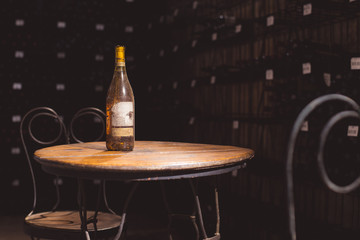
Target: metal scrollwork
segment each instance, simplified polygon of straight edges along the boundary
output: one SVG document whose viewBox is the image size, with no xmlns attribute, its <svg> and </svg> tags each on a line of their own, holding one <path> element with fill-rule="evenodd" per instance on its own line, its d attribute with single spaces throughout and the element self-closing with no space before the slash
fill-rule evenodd
<svg viewBox="0 0 360 240">
<path fill-rule="evenodd" d="M 66 129 L 65 125 L 59 115 L 52 109 L 48 107 L 39 107 L 32 109 L 25 114 L 20 124 L 20 135 L 22 143 L 26 156 L 29 166 L 33 184 L 33 202 L 32 211 L 27 215 L 30 216 L 34 212 L 36 207 L 37 201 L 37 193 L 36 180 L 35 176 L 34 171 L 25 140 L 24 133 L 24 125 L 28 120 L 28 126 L 27 128 L 30 138 L 37 143 L 43 145 L 50 145 L 55 143 L 60 140 L 63 135 L 67 141 L 66 134 Z M 54 139 L 46 141 L 42 141 L 35 136 L 32 129 L 33 121 L 40 116 L 46 116 L 55 119 L 59 125 L 59 130 L 58 135 L 56 135 Z M 59 199 L 55 204 L 54 209 L 59 203 Z M 59 196 L 59 191 L 56 183 L 57 193 Z"/>
<path fill-rule="evenodd" d="M 353 111 L 342 111 L 332 117 L 326 124 L 322 130 L 320 137 L 320 141 L 317 159 L 318 164 L 321 177 L 326 186 L 333 191 L 339 193 L 348 193 L 360 186 L 360 176 L 354 181 L 348 185 L 344 186 L 340 186 L 331 181 L 325 169 L 324 163 L 323 152 L 327 137 L 331 129 L 335 124 L 341 120 L 347 118 L 351 118 L 349 117 L 360 119 L 360 117 L 359 112 Z"/>
<path fill-rule="evenodd" d="M 104 119 L 106 116 L 104 112 L 97 108 L 89 107 L 81 109 L 73 116 L 73 117 L 70 124 L 70 135 L 75 141 L 79 143 L 83 143 L 83 141 L 82 141 L 75 135 L 73 127 L 75 121 L 81 117 L 85 115 L 93 115 L 99 118 L 102 126 L 101 134 L 94 140 L 92 141 L 98 141 L 103 138 L 105 130 L 106 124 L 105 126 L 105 121 Z"/>
<path fill-rule="evenodd" d="M 323 152 L 327 136 L 333 126 L 339 121 L 345 118 L 351 117 L 360 119 L 360 107 L 355 101 L 350 98 L 340 94 L 329 94 L 317 98 L 312 101 L 301 111 L 296 120 L 291 131 L 287 150 L 286 161 L 286 173 L 287 195 L 288 214 L 289 222 L 289 232 L 292 240 L 296 240 L 296 229 L 295 216 L 294 195 L 293 172 L 293 155 L 298 134 L 305 119 L 318 107 L 323 104 L 330 101 L 340 101 L 348 104 L 354 109 L 349 111 L 343 111 L 330 118 L 322 130 L 320 138 L 320 144 L 319 146 L 317 160 L 321 177 L 326 186 L 330 189 L 338 193 L 347 193 L 357 188 L 360 184 L 360 177 L 358 178 L 352 183 L 347 186 L 338 186 L 329 179 L 324 166 L 323 156 Z"/>
</svg>

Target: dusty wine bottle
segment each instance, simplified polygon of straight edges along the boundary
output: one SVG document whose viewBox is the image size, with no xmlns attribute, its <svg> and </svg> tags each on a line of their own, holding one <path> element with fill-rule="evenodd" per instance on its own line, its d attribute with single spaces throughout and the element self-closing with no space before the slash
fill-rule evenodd
<svg viewBox="0 0 360 240">
<path fill-rule="evenodd" d="M 115 46 L 115 68 L 111 84 L 108 90 L 106 101 L 106 146 L 108 150 L 119 151 L 129 151 L 133 150 L 135 141 L 135 107 L 133 91 L 129 82 L 125 65 L 125 46 Z"/>
</svg>

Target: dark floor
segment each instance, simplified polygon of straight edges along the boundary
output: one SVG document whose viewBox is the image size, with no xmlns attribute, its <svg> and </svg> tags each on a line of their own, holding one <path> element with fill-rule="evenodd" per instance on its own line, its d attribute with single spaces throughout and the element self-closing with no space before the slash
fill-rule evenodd
<svg viewBox="0 0 360 240">
<path fill-rule="evenodd" d="M 29 240 L 30 238 L 23 233 L 22 225 L 24 216 L 12 215 L 10 216 L 0 216 L 0 240 L 21 240 L 25 239 Z"/>
</svg>

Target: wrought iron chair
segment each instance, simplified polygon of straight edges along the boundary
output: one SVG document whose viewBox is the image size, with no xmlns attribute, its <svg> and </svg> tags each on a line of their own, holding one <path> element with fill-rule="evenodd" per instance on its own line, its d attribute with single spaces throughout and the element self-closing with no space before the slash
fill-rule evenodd
<svg viewBox="0 0 360 240">
<path fill-rule="evenodd" d="M 33 187 L 33 202 L 32 209 L 29 214 L 25 217 L 24 224 L 24 230 L 26 234 L 30 235 L 32 239 L 36 238 L 57 239 L 80 239 L 84 238 L 89 239 L 91 235 L 98 239 L 104 239 L 115 236 L 120 223 L 121 218 L 112 212 L 106 213 L 96 211 L 88 211 L 88 218 L 82 211 L 82 209 L 70 210 L 59 210 L 60 200 L 60 185 L 62 181 L 57 175 L 53 180 L 53 184 L 55 186 L 56 198 L 54 206 L 49 210 L 39 211 L 38 201 L 39 193 L 39 181 L 43 185 L 43 180 L 52 180 L 47 178 L 51 175 L 46 175 L 39 169 L 39 165 L 33 163 L 30 149 L 35 149 L 40 146 L 43 147 L 58 144 L 69 143 L 69 137 L 65 125 L 59 115 L 53 109 L 46 107 L 39 107 L 33 109 L 26 113 L 21 122 L 20 127 L 20 133 L 22 142 L 30 170 Z M 44 121 L 38 126 L 37 130 L 48 131 L 55 132 L 54 125 L 58 125 L 58 133 L 50 140 L 45 140 L 39 138 L 34 132 L 34 121 L 40 117 L 48 119 Z M 81 197 L 82 185 L 79 180 L 78 189 L 78 204 L 81 204 Z M 50 125 L 50 128 L 45 128 L 44 125 Z M 46 189 L 47 195 L 51 189 Z"/>
<path fill-rule="evenodd" d="M 78 110 L 72 118 L 70 124 L 69 132 L 70 141 L 72 138 L 75 142 L 79 143 L 83 143 L 85 140 L 90 141 L 98 141 L 104 138 L 106 124 L 105 123 L 106 114 L 101 110 L 97 108 L 91 107 L 87 107 L 79 110 Z M 97 136 L 90 136 L 94 138 L 92 139 L 88 139 L 91 137 L 86 136 L 78 137 L 77 134 L 78 134 L 75 129 L 75 125 L 76 121 L 79 121 L 79 119 L 87 116 L 91 116 L 93 117 L 93 121 L 98 123 L 101 124 L 101 128 Z"/>
<path fill-rule="evenodd" d="M 296 231 L 295 213 L 294 194 L 293 171 L 293 158 L 296 140 L 303 123 L 308 116 L 319 106 L 330 101 L 339 101 L 347 104 L 354 110 L 348 110 L 339 112 L 331 117 L 327 122 L 323 128 L 320 135 L 320 141 L 317 156 L 317 162 L 320 174 L 322 180 L 329 189 L 337 193 L 348 193 L 360 186 L 360 177 L 359 177 L 349 185 L 344 186 L 340 186 L 330 180 L 330 179 L 324 165 L 324 155 L 323 153 L 326 140 L 330 131 L 336 123 L 346 118 L 355 118 L 360 119 L 360 106 L 353 100 L 345 96 L 338 94 L 329 94 L 317 98 L 310 102 L 299 114 L 292 128 L 287 149 L 286 162 L 286 172 L 287 202 L 289 226 L 289 231 L 291 240 L 296 240 L 297 236 Z"/>
<path fill-rule="evenodd" d="M 105 134 L 106 125 L 105 121 L 106 115 L 103 111 L 98 108 L 92 107 L 86 107 L 77 111 L 72 118 L 70 123 L 69 132 L 69 141 L 74 141 L 77 143 L 82 143 L 86 141 L 99 141 L 103 139 Z M 105 206 L 104 212 L 99 212 L 100 215 L 107 215 L 108 218 L 112 218 L 114 222 L 118 222 L 116 226 L 113 226 L 114 230 L 119 228 L 122 223 L 123 225 L 122 217 L 119 216 L 109 207 L 107 199 L 106 190 L 106 184 L 105 180 L 99 180 L 98 182 L 99 186 L 97 204 L 96 208 L 95 215 L 98 215 L 98 211 L 101 198 Z M 91 126 L 85 126 L 88 124 L 80 124 L 85 131 L 79 133 L 75 130 L 77 129 L 76 124 L 78 121 L 81 123 L 82 118 L 87 118 L 92 116 L 92 122 L 96 125 L 101 125 L 97 132 L 93 130 L 99 127 L 97 126 L 94 127 L 92 123 Z M 89 136 L 85 136 L 85 132 L 89 132 L 96 133 Z M 83 203 L 78 205 L 85 207 Z M 92 210 L 89 214 L 95 214 Z M 92 131 L 89 131 L 89 127 L 91 127 Z M 82 209 L 83 213 L 87 209 Z M 79 138 L 78 134 L 83 135 Z M 118 233 L 119 232 L 115 232 L 114 236 Z M 86 199 L 82 199 L 83 202 Z M 82 198 L 81 194 L 79 197 Z"/>
<path fill-rule="evenodd" d="M 76 143 L 81 143 L 85 142 L 85 138 L 78 137 L 76 130 L 75 124 L 80 119 L 84 117 L 93 117 L 93 122 L 100 124 L 102 127 L 98 133 L 98 135 L 87 136 L 87 141 L 99 141 L 103 139 L 105 132 L 106 125 L 105 121 L 106 115 L 103 111 L 97 108 L 91 107 L 87 107 L 79 110 L 73 117 L 70 122 L 69 137 L 70 141 L 72 138 Z M 115 220 L 119 222 L 117 225 L 117 233 L 114 239 L 119 239 L 122 234 L 125 222 L 126 214 L 129 203 L 133 195 L 136 190 L 138 184 L 134 183 L 125 201 L 123 209 L 123 213 L 119 216 L 109 207 L 107 199 L 106 190 L 106 180 L 99 180 L 100 185 L 99 192 L 97 203 L 99 204 L 100 200 L 100 195 L 102 191 L 102 196 L 106 211 L 114 215 Z M 82 212 L 86 211 L 84 208 Z"/>
</svg>

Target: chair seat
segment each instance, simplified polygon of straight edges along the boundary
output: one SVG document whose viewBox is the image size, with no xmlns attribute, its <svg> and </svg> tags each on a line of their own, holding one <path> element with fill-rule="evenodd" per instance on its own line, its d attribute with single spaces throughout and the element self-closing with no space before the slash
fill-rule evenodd
<svg viewBox="0 0 360 240">
<path fill-rule="evenodd" d="M 33 236 L 44 237 L 51 237 L 53 234 L 61 239 L 62 238 L 61 234 L 66 234 L 67 237 L 73 234 L 78 237 L 81 232 L 81 223 L 80 216 L 78 211 L 50 211 L 48 212 L 42 212 L 34 214 L 25 218 L 25 231 L 32 234 Z M 99 210 L 97 217 L 97 222 L 96 226 L 97 230 L 97 234 L 101 235 L 102 233 L 109 232 L 109 234 L 114 234 L 118 229 L 122 217 L 111 213 L 101 212 Z M 94 224 L 90 222 L 87 226 L 89 234 L 94 233 Z M 94 211 L 87 211 L 87 216 L 90 220 L 94 215 Z"/>
</svg>

